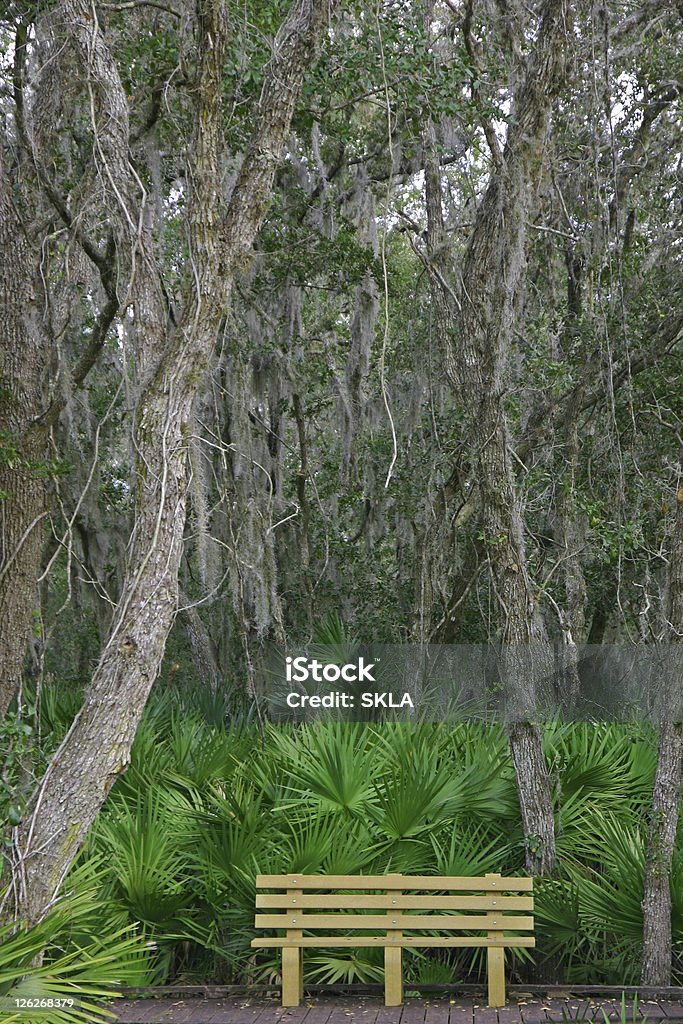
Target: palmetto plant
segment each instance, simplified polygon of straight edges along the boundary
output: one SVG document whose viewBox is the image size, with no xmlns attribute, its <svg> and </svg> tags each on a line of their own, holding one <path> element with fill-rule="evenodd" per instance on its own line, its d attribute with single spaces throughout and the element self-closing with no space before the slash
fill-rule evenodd
<svg viewBox="0 0 683 1024">
<path fill-rule="evenodd" d="M 173 700 L 153 700 L 134 746 L 131 769 L 116 785 L 92 833 L 81 865 L 98 864 L 97 895 L 116 927 L 132 926 L 157 944 L 153 977 L 240 981 L 278 977 L 278 957 L 252 950 L 255 875 L 288 871 L 480 875 L 490 870 L 514 874 L 524 870 L 524 847 L 513 773 L 503 730 L 484 723 L 431 724 L 314 722 L 299 727 L 266 725 L 262 732 L 242 720 L 224 730 L 203 716 L 190 691 Z M 554 784 L 559 860 L 556 878 L 536 882 L 537 959 L 551 958 L 563 981 L 632 981 L 643 930 L 641 911 L 646 811 L 654 766 L 654 742 L 645 727 L 555 723 L 545 727 L 545 746 Z M 309 978 L 375 980 L 380 966 L 367 951 L 324 950 L 307 956 Z M 406 978 L 459 977 L 477 973 L 482 960 L 472 951 L 458 951 L 435 960 L 431 952 L 409 958 Z M 672 890 L 674 954 L 680 964 L 683 953 L 683 847 L 675 853 Z M 83 883 L 73 874 L 69 886 L 78 892 Z M 525 961 L 517 957 L 514 969 L 523 971 Z"/>
<path fill-rule="evenodd" d="M 331 722 L 304 726 L 295 733 L 270 731 L 267 745 L 272 748 L 285 776 L 285 784 L 291 795 L 290 800 L 285 800 L 285 806 L 301 807 L 302 802 L 317 802 L 322 809 L 346 811 L 350 814 L 364 813 L 375 800 L 375 790 L 372 779 L 382 772 L 372 741 L 372 733 L 360 723 Z"/>
<path fill-rule="evenodd" d="M 575 795 L 580 795 L 583 804 L 597 803 L 602 810 L 641 807 L 646 807 L 650 796 L 655 763 L 655 750 L 641 726 L 637 731 L 616 724 L 581 722 L 552 726 L 545 731 L 546 756 L 557 773 L 559 785 L 558 794 L 562 804 Z"/>
<path fill-rule="evenodd" d="M 381 982 L 384 977 L 384 964 L 383 951 L 361 948 L 345 955 L 334 952 L 324 955 L 314 955 L 306 958 L 305 962 L 306 978 L 321 984 L 349 983 L 358 983 Z"/>
<path fill-rule="evenodd" d="M 101 897 L 105 871 L 104 863 L 91 860 L 72 873 L 73 893 L 55 905 L 40 923 L 28 929 L 6 925 L 0 928 L 0 995 L 8 999 L 74 1000 L 74 1006 L 51 1007 L 49 1019 L 57 1024 L 93 1024 L 111 1017 L 103 1004 L 115 997 L 119 985 L 142 985 L 150 983 L 154 947 L 128 920 L 125 914 L 112 912 Z M 4 1022 L 27 1021 L 26 1012 L 14 1014 L 9 1010 L 3 1017 Z"/>
</svg>

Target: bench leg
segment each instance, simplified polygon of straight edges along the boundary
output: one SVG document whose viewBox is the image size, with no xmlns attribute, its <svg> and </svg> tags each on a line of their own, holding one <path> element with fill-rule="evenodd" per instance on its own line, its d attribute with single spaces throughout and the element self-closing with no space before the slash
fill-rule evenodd
<svg viewBox="0 0 683 1024">
<path fill-rule="evenodd" d="M 283 947 L 282 952 L 282 1006 L 287 1007 L 300 1005 L 303 989 L 302 950 L 296 947 Z"/>
<path fill-rule="evenodd" d="M 505 990 L 504 948 L 489 947 L 487 951 L 488 993 L 488 1003 L 489 1007 L 500 1007 L 504 1006 L 506 1001 Z"/>
<path fill-rule="evenodd" d="M 385 947 L 385 1006 L 392 1006 L 402 1005 L 403 999 L 402 956 L 402 947 Z"/>
<path fill-rule="evenodd" d="M 303 972 L 303 947 L 299 951 L 299 991 L 300 1001 L 302 1001 L 304 993 Z"/>
</svg>

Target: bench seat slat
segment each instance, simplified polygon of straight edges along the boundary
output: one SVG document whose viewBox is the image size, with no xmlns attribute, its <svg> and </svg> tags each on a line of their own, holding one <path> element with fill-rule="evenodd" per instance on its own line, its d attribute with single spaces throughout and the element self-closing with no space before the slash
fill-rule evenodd
<svg viewBox="0 0 683 1024">
<path fill-rule="evenodd" d="M 482 929 L 488 931 L 493 927 L 508 930 L 534 930 L 534 917 L 497 915 L 493 921 L 490 910 L 487 915 L 448 915 L 444 914 L 427 916 L 397 913 L 395 917 L 371 914 L 363 915 L 302 913 L 296 916 L 296 927 L 311 930 L 323 928 L 332 929 L 400 929 L 404 930 L 425 929 L 443 930 Z M 283 914 L 256 914 L 255 927 L 260 928 L 284 929 L 291 928 L 294 921 L 293 917 Z"/>
<path fill-rule="evenodd" d="M 260 909 L 297 909 L 302 908 L 339 910 L 344 909 L 380 909 L 457 910 L 502 911 L 506 910 L 523 911 L 533 911 L 533 896 L 514 897 L 491 894 L 476 896 L 402 895 L 393 897 L 386 894 L 336 894 L 308 893 L 292 898 L 285 893 L 277 894 L 266 894 L 258 893 L 256 897 L 256 907 Z"/>
<path fill-rule="evenodd" d="M 445 890 L 480 891 L 533 891 L 533 879 L 528 877 L 500 877 L 493 881 L 481 877 L 449 876 L 406 876 L 393 874 L 372 876 L 331 875 L 327 876 L 298 874 L 288 875 L 257 875 L 256 888 L 287 888 L 333 890 L 335 889 L 362 890 L 397 888 L 433 891 Z"/>
<path fill-rule="evenodd" d="M 410 937 L 393 939 L 380 936 L 313 936 L 300 938 L 290 938 L 254 939 L 251 943 L 252 948 L 285 948 L 298 946 L 319 948 L 338 947 L 405 947 L 409 948 L 420 947 L 447 947 L 534 948 L 536 939 L 531 936 L 508 936 L 497 938 L 464 936 L 454 937 Z"/>
</svg>

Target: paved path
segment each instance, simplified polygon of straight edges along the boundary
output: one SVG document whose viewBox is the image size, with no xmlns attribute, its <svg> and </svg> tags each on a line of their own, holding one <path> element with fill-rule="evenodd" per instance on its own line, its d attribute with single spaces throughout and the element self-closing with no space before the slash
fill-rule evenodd
<svg viewBox="0 0 683 1024">
<path fill-rule="evenodd" d="M 483 1001 L 464 999 L 407 1000 L 402 1007 L 385 1007 L 379 1000 L 337 997 L 307 999 L 299 1008 L 284 1009 L 277 1004 L 240 998 L 231 999 L 169 998 L 130 1000 L 118 1002 L 113 1007 L 121 1024 L 552 1024 L 564 1024 L 571 1019 L 583 1024 L 605 1024 L 603 1009 L 613 1021 L 621 1020 L 621 1005 L 616 1001 L 592 999 L 512 999 L 506 1007 L 497 1010 L 488 1008 Z M 641 1021 L 644 1015 L 653 1024 L 683 1024 L 683 1002 L 643 1001 L 639 1002 L 636 1020 Z M 633 1002 L 626 1003 L 628 1024 L 634 1024 Z"/>
</svg>

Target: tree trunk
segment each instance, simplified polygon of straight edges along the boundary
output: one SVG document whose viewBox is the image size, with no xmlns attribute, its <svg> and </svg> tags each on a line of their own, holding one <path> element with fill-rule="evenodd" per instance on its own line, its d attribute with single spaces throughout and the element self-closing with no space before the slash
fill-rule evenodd
<svg viewBox="0 0 683 1024">
<path fill-rule="evenodd" d="M 200 63 L 195 87 L 195 143 L 188 178 L 191 185 L 188 219 L 190 281 L 178 327 L 166 333 L 153 247 L 139 227 L 137 181 L 129 160 L 127 99 L 112 55 L 86 0 L 63 0 L 58 13 L 88 72 L 99 112 L 97 158 L 117 222 L 117 243 L 133 269 L 131 292 L 134 298 L 138 375 L 144 385 L 135 420 L 135 519 L 127 569 L 111 632 L 81 709 L 34 792 L 16 842 L 15 891 L 20 915 L 31 924 L 43 918 L 112 785 L 128 764 L 134 736 L 159 667 L 176 609 L 186 507 L 188 430 L 196 392 L 212 356 L 236 268 L 247 255 L 270 202 L 275 169 L 281 157 L 305 71 L 310 66 L 327 25 L 331 6 L 328 0 L 295 0 L 277 36 L 258 107 L 254 132 L 228 204 L 224 204 L 220 163 L 222 117 L 221 90 L 226 27 L 222 0 L 199 2 L 197 51 Z"/>
<path fill-rule="evenodd" d="M 195 669 L 200 680 L 207 685 L 212 693 L 216 693 L 221 675 L 211 637 L 196 607 L 191 604 L 185 595 L 181 594 L 181 601 L 184 606 L 180 614 L 187 636 Z"/>
<path fill-rule="evenodd" d="M 525 239 L 542 165 L 542 154 L 553 98 L 564 81 L 566 44 L 571 37 L 571 4 L 566 0 L 545 0 L 538 38 L 515 96 L 507 141 L 502 152 L 490 124 L 482 123 L 491 148 L 492 164 L 489 183 L 475 218 L 459 281 L 458 269 L 444 255 L 439 177 L 434 170 L 434 144 L 427 138 L 425 176 L 435 306 L 446 348 L 446 372 L 464 412 L 472 478 L 478 489 L 478 501 L 493 586 L 500 615 L 501 667 L 505 689 L 510 741 L 527 847 L 527 868 L 532 873 L 551 873 L 555 860 L 554 822 L 549 782 L 543 759 L 540 731 L 532 724 L 537 708 L 537 684 L 551 670 L 551 652 L 527 566 L 522 509 L 514 475 L 504 395 L 514 327 L 526 281 Z M 471 18 L 467 16 L 464 28 L 467 48 L 474 52 L 475 42 L 471 36 Z"/>
<path fill-rule="evenodd" d="M 670 875 L 681 801 L 681 772 L 683 764 L 683 725 L 679 722 L 665 722 L 661 728 L 656 772 L 653 790 L 644 887 L 643 912 L 643 954 L 640 984 L 669 986 L 671 982 L 672 950 Z"/>
<path fill-rule="evenodd" d="M 526 847 L 526 862 L 529 873 L 533 875 L 550 875 L 555 868 L 555 845 L 554 822 L 548 774 L 544 756 L 541 731 L 528 723 L 513 723 L 509 728 L 509 740 L 517 782 Z"/>
<path fill-rule="evenodd" d="M 44 333 L 34 298 L 34 255 L 12 198 L 13 184 L 6 173 L 0 154 L 0 361 L 0 624 L 0 719 L 4 717 L 13 698 L 19 690 L 24 661 L 33 623 L 32 611 L 39 608 L 37 581 L 40 571 L 43 521 L 46 515 L 44 467 L 47 456 L 45 434 L 33 428 L 35 417 L 42 408 L 47 359 Z"/>
<path fill-rule="evenodd" d="M 672 950 L 670 877 L 680 809 L 683 762 L 683 725 L 681 721 L 681 690 L 680 671 L 672 652 L 668 652 L 665 661 L 667 666 L 665 704 L 660 733 L 657 765 L 653 790 L 645 870 L 643 907 L 643 948 L 641 985 L 671 985 Z M 676 520 L 671 557 L 669 593 L 671 642 L 678 643 L 683 635 L 683 488 L 679 474 L 676 496 Z M 679 458 L 683 469 L 683 452 Z"/>
</svg>

